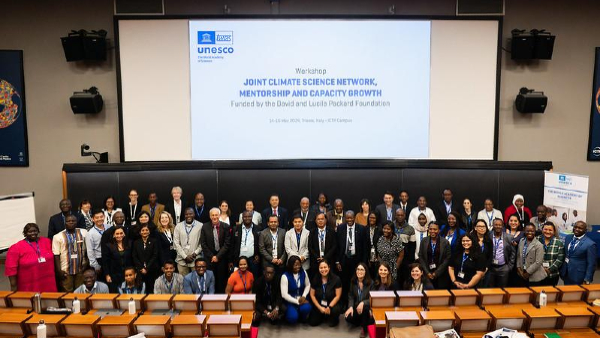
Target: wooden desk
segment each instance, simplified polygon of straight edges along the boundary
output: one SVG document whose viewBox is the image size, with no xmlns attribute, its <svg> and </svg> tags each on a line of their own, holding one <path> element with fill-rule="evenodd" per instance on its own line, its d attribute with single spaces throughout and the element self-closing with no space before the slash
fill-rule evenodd
<svg viewBox="0 0 600 338">
<path fill-rule="evenodd" d="M 577 285 L 560 285 L 555 287 L 560 291 L 559 301 L 566 302 L 580 301 L 583 299 L 583 295 L 586 290 L 581 287 Z"/>
<path fill-rule="evenodd" d="M 208 294 L 203 296 L 201 300 L 202 311 L 206 310 L 209 311 L 225 311 L 227 307 L 228 294 Z"/>
<path fill-rule="evenodd" d="M 595 314 L 594 319 L 593 317 L 592 327 L 596 329 L 596 330 L 600 329 L 600 307 L 593 306 L 589 306 L 588 308 L 591 312 Z"/>
<path fill-rule="evenodd" d="M 89 310 L 88 302 L 87 300 L 92 296 L 91 294 L 75 293 L 68 293 L 61 297 L 61 299 L 63 302 L 65 307 L 68 308 L 72 309 L 72 303 L 76 296 L 79 301 L 80 301 L 80 309 L 83 313 Z"/>
<path fill-rule="evenodd" d="M 95 315 L 91 315 L 72 314 L 63 320 L 62 324 L 65 330 L 66 337 L 92 337 L 96 336 L 97 332 L 97 324 L 100 320 L 100 316 Z"/>
<path fill-rule="evenodd" d="M 535 308 L 526 309 L 522 310 L 528 319 L 526 323 L 526 331 L 537 330 L 552 330 L 558 328 L 560 316 L 553 308 L 544 307 L 539 309 Z"/>
<path fill-rule="evenodd" d="M 238 315 L 242 316 L 241 329 L 242 332 L 249 332 L 251 329 L 252 320 L 253 320 L 254 311 L 202 311 L 202 314 L 207 316 L 208 319 L 212 315 Z"/>
<path fill-rule="evenodd" d="M 589 303 L 593 302 L 596 299 L 600 298 L 600 284 L 591 284 L 589 285 L 581 285 L 581 287 L 587 291 L 587 293 L 584 300 Z"/>
<path fill-rule="evenodd" d="M 116 299 L 120 294 L 93 294 L 88 300 L 91 309 L 117 309 Z"/>
<path fill-rule="evenodd" d="M 50 314 L 33 314 L 25 323 L 26 326 L 28 326 L 28 331 L 32 333 L 33 335 L 37 335 L 37 328 L 39 324 L 40 320 L 44 320 L 45 324 L 47 328 L 47 337 L 53 337 L 60 336 L 64 335 L 64 331 L 62 327 L 61 323 L 68 315 Z"/>
<path fill-rule="evenodd" d="M 430 325 L 433 327 L 433 331 L 436 332 L 444 331 L 453 328 L 455 325 L 455 321 L 456 317 L 453 311 L 446 310 L 446 311 L 441 310 L 439 311 L 420 311 L 421 323 L 424 325 Z"/>
<path fill-rule="evenodd" d="M 41 293 L 41 303 L 42 309 L 45 309 L 49 307 L 58 307 L 56 308 L 64 307 L 64 302 L 60 299 L 67 293 L 61 292 L 43 292 L 45 293 Z"/>
<path fill-rule="evenodd" d="M 546 293 L 547 297 L 547 303 L 553 303 L 558 302 L 559 294 L 560 296 L 560 291 L 554 287 L 550 286 L 542 286 L 538 287 L 529 287 L 533 292 L 530 302 L 533 304 L 538 304 L 539 294 L 543 291 Z"/>
<path fill-rule="evenodd" d="M 434 306 L 450 306 L 451 298 L 452 294 L 447 290 L 425 290 L 424 292 L 426 297 L 427 307 Z"/>
<path fill-rule="evenodd" d="M 120 316 L 107 316 L 101 319 L 97 324 L 99 331 L 103 338 L 125 338 L 130 336 L 134 334 L 133 323 L 137 316 L 125 314 Z"/>
<path fill-rule="evenodd" d="M 199 307 L 200 298 L 201 296 L 197 294 L 178 294 L 173 297 L 172 302 L 174 309 L 184 311 L 190 311 L 194 314 L 198 313 Z"/>
<path fill-rule="evenodd" d="M 30 310 L 31 309 L 23 308 L 0 308 L 0 314 L 8 313 L 27 314 Z"/>
<path fill-rule="evenodd" d="M 254 311 L 255 307 L 256 295 L 254 294 L 231 294 L 228 300 L 229 306 L 229 310 L 233 312 L 240 311 Z"/>
<path fill-rule="evenodd" d="M 25 308 L 32 309 L 32 299 L 36 293 L 37 292 L 24 292 L 18 291 L 14 293 L 13 293 L 8 296 L 8 298 L 10 301 L 11 307 L 20 308 Z"/>
<path fill-rule="evenodd" d="M 396 309 L 392 307 L 388 308 L 382 308 L 372 309 L 373 316 L 375 323 L 376 327 L 381 328 L 385 328 L 386 326 L 386 312 L 393 311 L 397 310 Z"/>
<path fill-rule="evenodd" d="M 0 308 L 4 308 L 9 307 L 10 303 L 8 301 L 8 296 L 14 293 L 14 291 L 0 291 Z"/>
<path fill-rule="evenodd" d="M 211 315 L 207 321 L 207 328 L 209 337 L 240 337 L 241 333 L 241 327 L 242 315 Z"/>
<path fill-rule="evenodd" d="M 484 306 L 487 305 L 498 305 L 503 304 L 506 296 L 506 292 L 499 288 L 486 288 L 482 289 L 478 289 L 477 291 L 480 295 L 480 305 Z"/>
<path fill-rule="evenodd" d="M 173 338 L 188 337 L 200 338 L 204 337 L 206 331 L 206 327 L 207 315 L 178 315 L 173 318 L 170 323 L 173 335 Z"/>
<path fill-rule="evenodd" d="M 420 318 L 418 312 L 414 311 L 389 311 L 385 313 L 386 327 L 386 334 L 388 334 L 391 328 L 399 328 L 411 326 L 418 326 L 420 322 Z"/>
<path fill-rule="evenodd" d="M 391 308 L 395 307 L 396 303 L 396 293 L 393 291 L 370 291 L 370 302 L 371 308 Z"/>
<path fill-rule="evenodd" d="M 594 315 L 587 307 L 561 307 L 554 310 L 559 313 L 562 317 L 562 322 L 561 329 L 565 329 L 584 328 L 589 327 L 592 319 Z"/>
<path fill-rule="evenodd" d="M 487 311 L 492 310 L 502 310 L 515 309 L 522 310 L 529 309 L 533 309 L 537 308 L 533 305 L 534 304 L 528 303 L 524 304 L 510 304 L 492 305 L 488 305 L 483 308 Z"/>
<path fill-rule="evenodd" d="M 31 314 L 5 313 L 0 315 L 0 335 L 14 336 L 18 337 L 22 337 L 26 332 L 25 322 L 33 316 Z"/>
<path fill-rule="evenodd" d="M 525 326 L 526 317 L 522 310 L 518 308 L 508 308 L 506 309 L 498 309 L 488 310 L 488 311 L 492 317 L 492 321 L 490 330 L 492 331 L 503 327 L 520 331 L 522 331 Z"/>
<path fill-rule="evenodd" d="M 512 288 L 503 288 L 507 295 L 505 303 L 510 304 L 517 304 L 530 303 L 533 291 L 528 288 L 524 287 L 516 287 Z"/>
<path fill-rule="evenodd" d="M 136 304 L 136 311 L 139 312 L 144 310 L 144 300 L 146 296 L 145 294 L 121 294 L 123 295 L 119 295 L 116 299 L 117 306 L 119 309 L 128 310 L 128 305 L 129 301 L 133 298 L 133 299 Z"/>
<path fill-rule="evenodd" d="M 535 330 L 528 332 L 536 338 L 544 338 L 544 334 L 549 332 L 552 333 L 556 333 L 562 338 L 599 338 L 600 336 L 590 328 L 586 328 L 582 329 L 576 329 L 566 330 L 562 329 L 550 330 Z"/>
<path fill-rule="evenodd" d="M 480 309 L 469 310 L 457 309 L 455 311 L 455 315 L 459 322 L 458 326 L 461 334 L 464 332 L 478 332 L 483 331 L 488 332 L 491 320 L 491 316 L 485 311 Z"/>
<path fill-rule="evenodd" d="M 169 332 L 169 325 L 171 317 L 167 315 L 151 315 L 147 316 L 141 316 L 136 319 L 133 324 L 135 328 L 137 333 L 145 332 L 146 337 L 157 338 L 163 338 L 168 336 Z"/>
<path fill-rule="evenodd" d="M 449 290 L 452 295 L 452 301 L 454 306 L 477 306 L 480 295 L 476 290 L 472 289 L 466 289 L 464 290 Z"/>
<path fill-rule="evenodd" d="M 172 305 L 171 301 L 174 296 L 171 294 L 149 294 L 144 299 L 144 308 L 149 311 L 163 309 L 171 309 L 171 305 Z"/>
<path fill-rule="evenodd" d="M 422 307 L 424 294 L 422 292 L 416 291 L 396 291 L 398 298 L 398 307 Z"/>
</svg>

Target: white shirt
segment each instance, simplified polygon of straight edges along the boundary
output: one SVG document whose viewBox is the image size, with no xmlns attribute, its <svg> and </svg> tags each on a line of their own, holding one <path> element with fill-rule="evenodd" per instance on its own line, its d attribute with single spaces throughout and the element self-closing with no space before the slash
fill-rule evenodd
<svg viewBox="0 0 600 338">
<path fill-rule="evenodd" d="M 243 256 L 250 258 L 254 257 L 255 254 L 254 249 L 254 238 L 252 230 L 253 230 L 253 223 L 249 229 L 244 225 L 242 225 L 240 236 L 241 236 L 240 253 L 240 257 Z"/>
<path fill-rule="evenodd" d="M 179 218 L 181 214 L 182 206 L 182 202 L 180 199 L 179 202 L 178 202 L 174 200 L 174 208 L 175 218 L 176 216 L 175 224 L 177 224 L 181 221 Z"/>
<path fill-rule="evenodd" d="M 418 223 L 418 218 L 420 214 L 424 214 L 426 216 L 427 220 L 427 224 L 432 221 L 436 221 L 435 215 L 431 209 L 427 207 L 423 210 L 419 210 L 419 208 L 415 206 L 410 212 L 408 220 L 409 225 L 410 225 L 414 227 L 419 224 Z"/>
<path fill-rule="evenodd" d="M 477 215 L 477 219 L 483 219 L 491 232 L 493 229 L 493 220 L 496 218 L 503 219 L 503 216 L 500 210 L 494 209 L 490 212 L 489 213 L 486 209 L 482 209 Z"/>
</svg>

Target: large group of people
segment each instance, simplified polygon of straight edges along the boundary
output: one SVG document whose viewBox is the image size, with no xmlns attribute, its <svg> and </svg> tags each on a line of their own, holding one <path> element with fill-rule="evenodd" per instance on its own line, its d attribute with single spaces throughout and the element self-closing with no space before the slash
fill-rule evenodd
<svg viewBox="0 0 600 338">
<path fill-rule="evenodd" d="M 23 230 L 24 239 L 11 246 L 6 257 L 6 272 L 13 290 L 44 292 L 58 291 L 89 293 L 219 294 L 256 294 L 255 326 L 262 321 L 306 322 L 315 326 L 324 322 L 336 327 L 342 314 L 348 322 L 363 327 L 362 337 L 373 320 L 369 306 L 369 292 L 373 290 L 397 290 L 460 289 L 513 286 L 556 285 L 561 277 L 565 284 L 591 284 L 596 265 L 596 243 L 586 235 L 587 225 L 579 220 L 564 241 L 560 239 L 555 218 L 550 208 L 538 205 L 535 218 L 525 205 L 523 196 L 515 195 L 513 202 L 503 213 L 495 208 L 492 199 L 485 199 L 483 210 L 477 211 L 469 198 L 455 204 L 451 189 L 444 189 L 441 202 L 429 208 L 425 197 L 420 195 L 415 206 L 411 205 L 407 191 L 401 191 L 397 205 L 393 193 L 385 192 L 382 203 L 375 206 L 366 198 L 359 202 L 356 213 L 345 206 L 340 198 L 331 204 L 322 192 L 313 206 L 307 197 L 300 199 L 299 208 L 290 213 L 281 206 L 277 193 L 270 196 L 269 206 L 261 212 L 254 210 L 254 201 L 246 201 L 243 212 L 236 217 L 225 200 L 215 207 L 206 207 L 204 195 L 198 192 L 189 206 L 183 201 L 181 188 L 174 186 L 170 199 L 164 204 L 159 204 L 156 193 L 149 193 L 147 205 L 140 206 L 137 190 L 130 190 L 128 204 L 118 208 L 112 195 L 107 197 L 102 208 L 93 209 L 89 200 L 81 201 L 79 211 L 73 211 L 71 201 L 66 199 L 59 202 L 60 212 L 50 218 L 47 238 L 41 237 L 38 225 L 29 222 Z"/>
</svg>

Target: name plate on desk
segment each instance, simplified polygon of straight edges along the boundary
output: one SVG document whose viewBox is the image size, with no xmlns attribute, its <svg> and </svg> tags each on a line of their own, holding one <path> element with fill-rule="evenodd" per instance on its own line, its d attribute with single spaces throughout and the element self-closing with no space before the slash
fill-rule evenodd
<svg viewBox="0 0 600 338">
<path fill-rule="evenodd" d="M 370 300 L 371 308 L 394 308 L 396 300 L 396 295 L 394 291 L 370 291 Z"/>
<path fill-rule="evenodd" d="M 396 293 L 399 299 L 399 307 L 418 307 L 422 306 L 423 293 L 418 291 L 396 291 Z"/>
<path fill-rule="evenodd" d="M 228 294 L 213 294 L 211 295 L 204 295 L 201 300 L 202 310 L 205 311 L 225 311 L 227 306 Z"/>
<path fill-rule="evenodd" d="M 207 322 L 207 329 L 210 337 L 229 336 L 239 337 L 241 334 L 241 327 L 242 315 L 211 315 Z"/>
<path fill-rule="evenodd" d="M 252 294 L 232 294 L 229 298 L 229 309 L 232 311 L 253 311 L 255 308 L 256 295 Z"/>
</svg>

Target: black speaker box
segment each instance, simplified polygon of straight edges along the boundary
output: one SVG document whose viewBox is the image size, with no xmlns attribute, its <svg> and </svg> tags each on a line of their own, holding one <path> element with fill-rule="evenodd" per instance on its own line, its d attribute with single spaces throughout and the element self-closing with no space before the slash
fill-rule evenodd
<svg viewBox="0 0 600 338">
<path fill-rule="evenodd" d="M 536 59 L 541 59 L 548 60 L 552 59 L 553 50 L 555 38 L 555 36 L 547 35 L 538 35 L 535 40 L 534 55 L 533 57 Z"/>
<path fill-rule="evenodd" d="M 531 35 L 524 35 L 526 36 L 520 35 L 522 36 L 513 36 L 511 43 L 511 59 L 516 60 L 523 60 L 535 58 L 534 57 L 535 37 Z"/>
<path fill-rule="evenodd" d="M 516 108 L 519 112 L 524 113 L 544 113 L 547 106 L 548 100 L 547 96 L 543 95 L 543 93 L 537 92 L 539 93 L 534 92 L 532 93 L 518 94 L 515 101 Z"/>
<path fill-rule="evenodd" d="M 74 114 L 94 114 L 98 113 L 102 110 L 103 106 L 103 100 L 101 94 L 95 94 L 89 93 L 83 92 L 85 93 L 75 93 L 70 99 L 70 103 L 72 110 Z"/>
<path fill-rule="evenodd" d="M 68 36 L 61 38 L 62 43 L 66 59 L 68 62 L 79 61 L 105 61 L 107 53 L 107 46 L 105 37 L 89 36 Z"/>
</svg>

